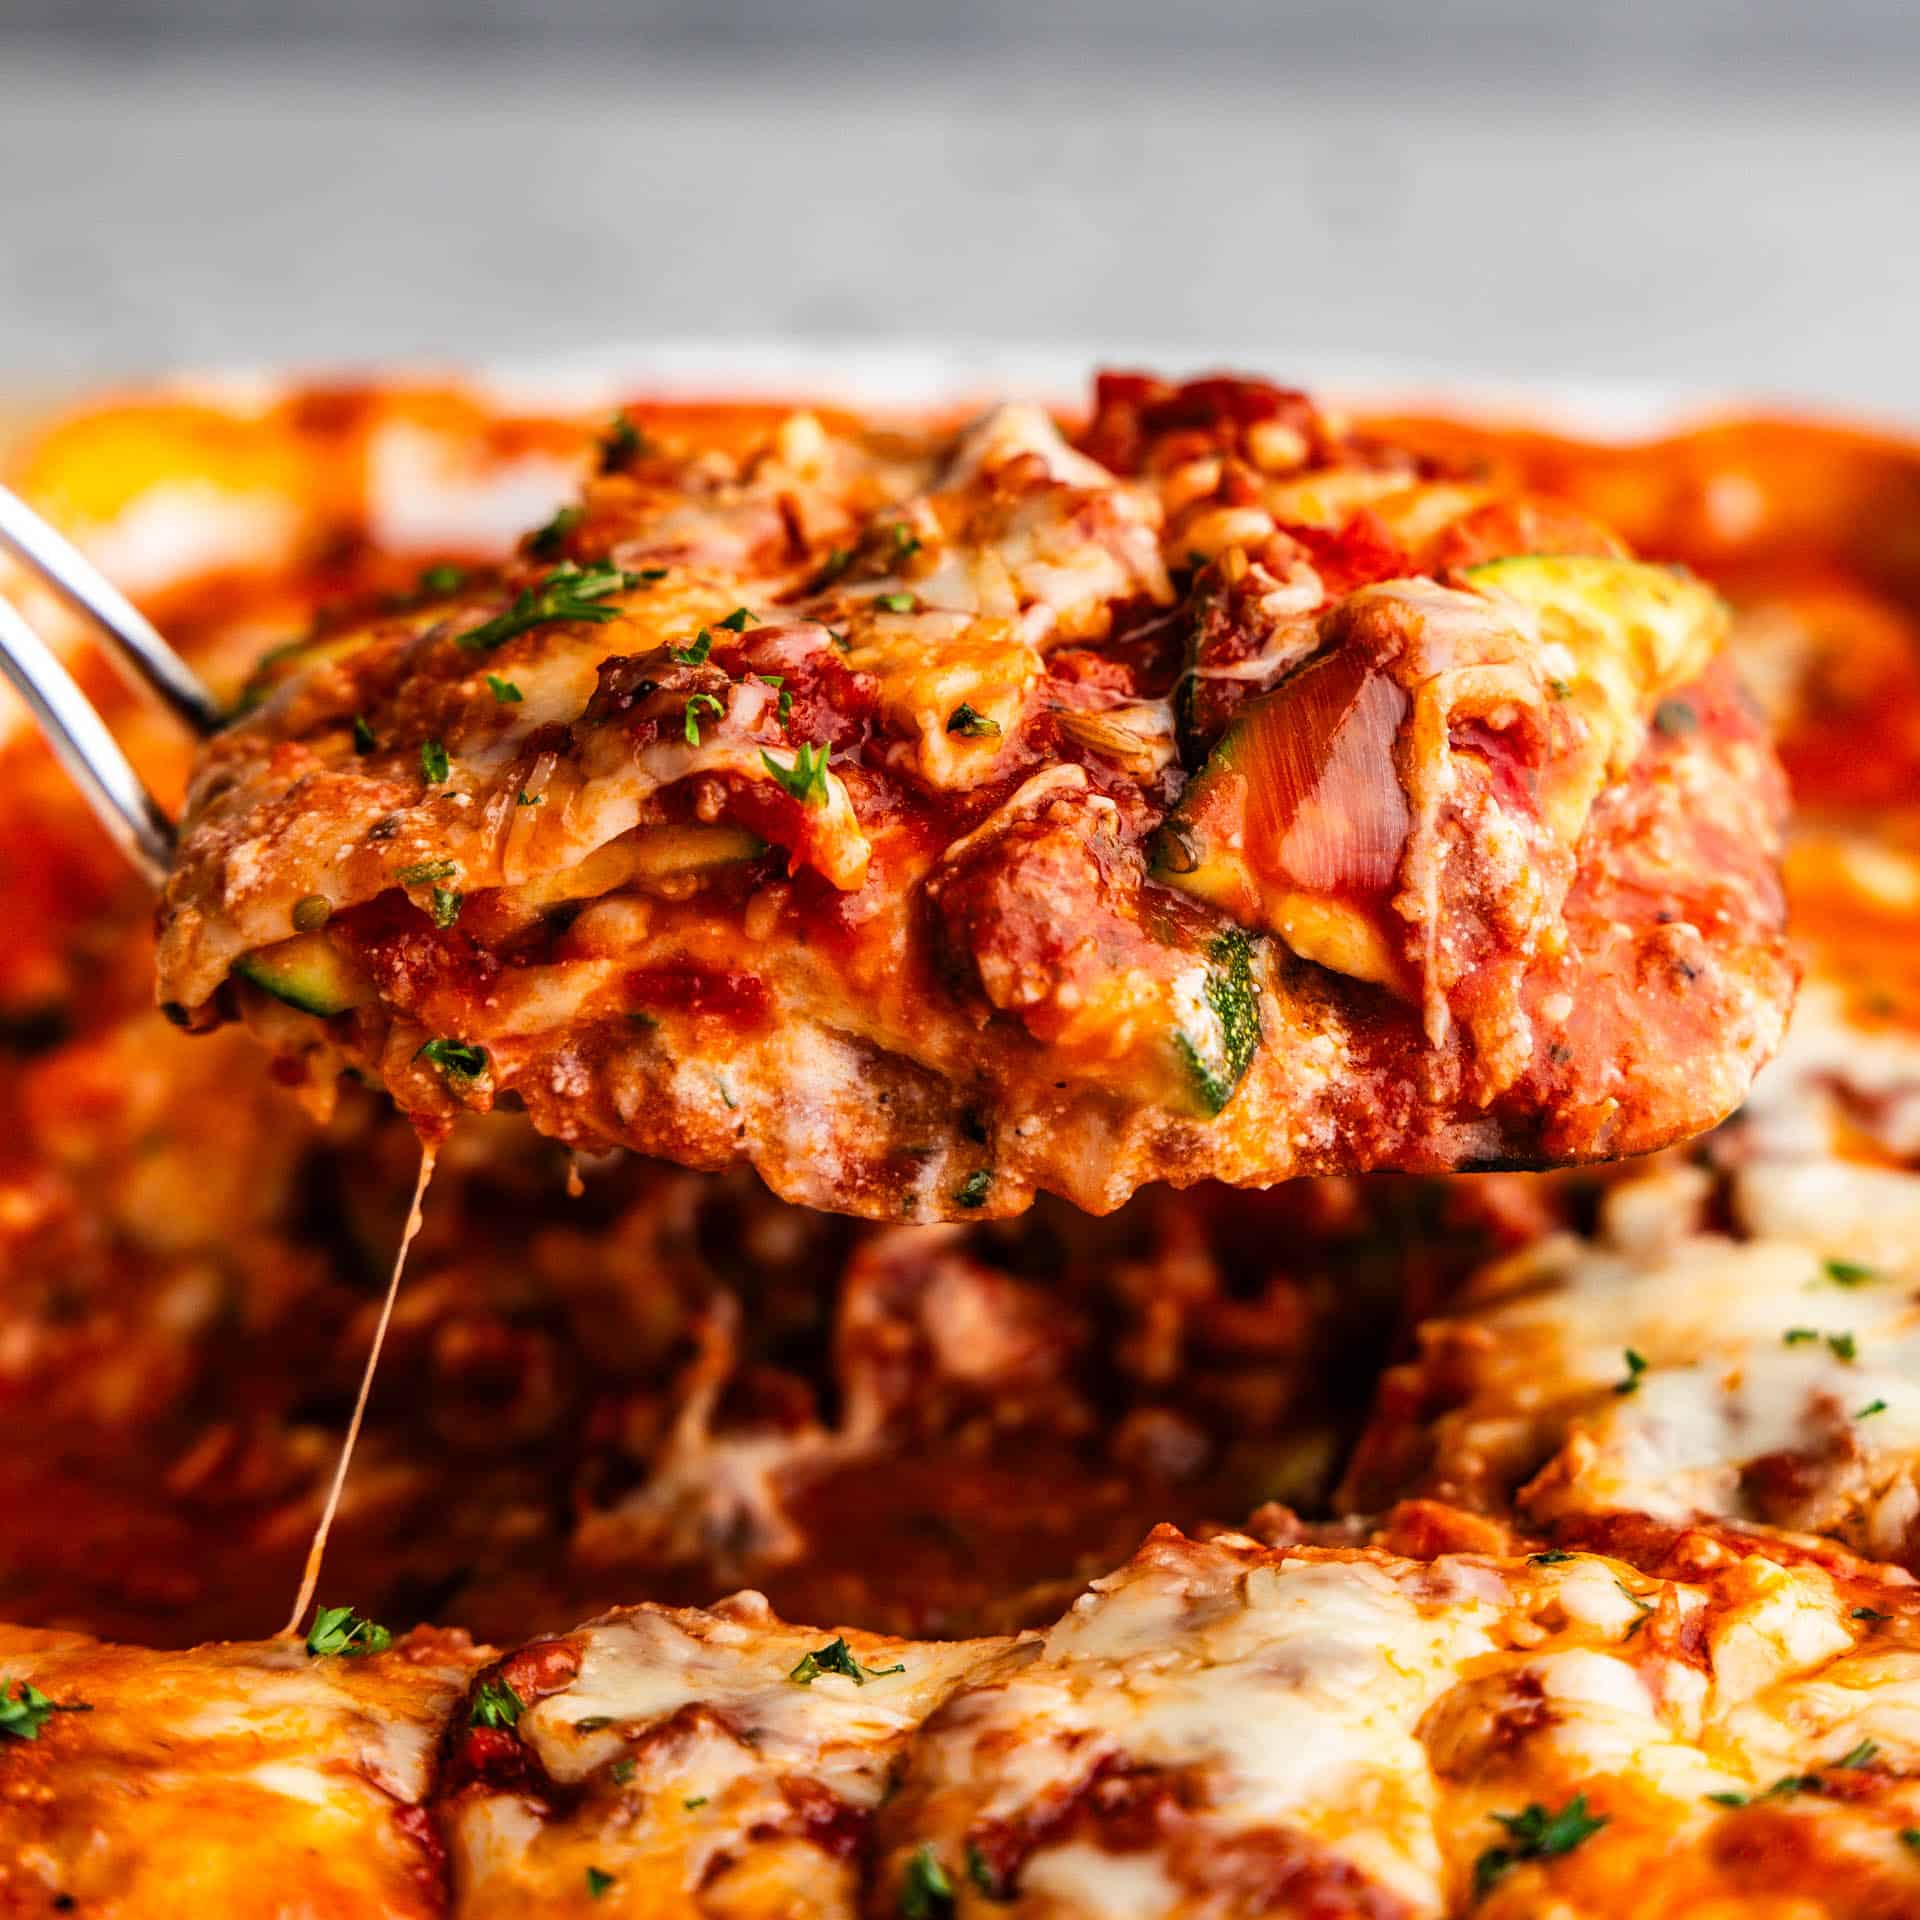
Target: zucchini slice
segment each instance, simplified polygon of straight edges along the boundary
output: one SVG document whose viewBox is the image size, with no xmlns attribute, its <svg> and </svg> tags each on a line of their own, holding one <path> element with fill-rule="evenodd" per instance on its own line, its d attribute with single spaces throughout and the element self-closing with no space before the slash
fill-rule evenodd
<svg viewBox="0 0 1920 1920">
<path fill-rule="evenodd" d="M 234 964 L 233 971 L 267 993 L 293 1007 L 325 1018 L 373 1000 L 373 989 L 360 970 L 324 932 L 308 932 L 248 954 Z"/>
</svg>

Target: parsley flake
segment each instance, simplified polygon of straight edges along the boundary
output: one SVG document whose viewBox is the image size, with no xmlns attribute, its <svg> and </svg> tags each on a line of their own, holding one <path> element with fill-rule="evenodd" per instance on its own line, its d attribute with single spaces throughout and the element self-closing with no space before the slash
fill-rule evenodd
<svg viewBox="0 0 1920 1920">
<path fill-rule="evenodd" d="M 704 1795 L 687 1796 L 683 1801 L 683 1809 L 689 1811 L 695 1810 L 709 1803 L 709 1796 Z"/>
<path fill-rule="evenodd" d="M 1536 1565 L 1554 1565 L 1571 1561 L 1577 1557 L 1574 1553 L 1563 1550 L 1548 1550 L 1529 1556 L 1529 1563 Z"/>
<path fill-rule="evenodd" d="M 1857 1345 L 1855 1337 L 1851 1332 L 1830 1333 L 1826 1337 L 1826 1343 L 1835 1356 L 1841 1360 L 1851 1362 L 1857 1357 Z"/>
<path fill-rule="evenodd" d="M 906 522 L 894 523 L 891 529 L 892 550 L 894 558 L 903 560 L 917 554 L 921 549 L 922 543 L 919 537 Z"/>
<path fill-rule="evenodd" d="M 967 1874 L 974 1886 L 989 1899 L 999 1900 L 1003 1898 L 999 1880 L 982 1849 L 970 1841 L 966 1849 Z"/>
<path fill-rule="evenodd" d="M 968 703 L 962 703 L 950 714 L 945 728 L 949 734 L 972 738 L 999 736 L 1003 730 L 997 721 L 979 712 Z"/>
<path fill-rule="evenodd" d="M 694 641 L 685 648 L 669 649 L 669 657 L 677 663 L 686 666 L 698 666 L 704 664 L 708 658 L 713 643 L 711 631 L 704 627 L 699 630 Z"/>
<path fill-rule="evenodd" d="M 1823 1262 L 1823 1268 L 1827 1277 L 1839 1285 L 1851 1287 L 1875 1280 L 1879 1277 L 1877 1269 L 1861 1263 L 1840 1259 L 1828 1259 Z"/>
<path fill-rule="evenodd" d="M 1570 1852 L 1608 1824 L 1608 1817 L 1589 1814 L 1585 1793 L 1580 1793 L 1555 1813 L 1536 1802 L 1528 1804 L 1519 1814 L 1511 1816 L 1496 1813 L 1489 1816 L 1507 1830 L 1508 1844 L 1486 1849 L 1475 1863 L 1474 1898 L 1482 1898 L 1512 1867 L 1527 1861 L 1550 1859 Z"/>
<path fill-rule="evenodd" d="M 1835 1769 L 1860 1770 L 1869 1766 L 1879 1751 L 1877 1744 L 1870 1740 L 1862 1740 L 1844 1756 L 1831 1764 Z"/>
<path fill-rule="evenodd" d="M 1642 1355 L 1630 1347 L 1622 1352 L 1627 1371 L 1626 1376 L 1614 1384 L 1613 1391 L 1616 1395 L 1627 1395 L 1637 1391 L 1641 1377 L 1650 1365 Z"/>
<path fill-rule="evenodd" d="M 29 1741 L 37 1740 L 42 1728 L 53 1714 L 61 1712 L 91 1712 L 91 1706 L 82 1702 L 63 1703 L 53 1701 L 28 1681 L 20 1681 L 15 1692 L 13 1682 L 0 1677 L 0 1736 Z"/>
<path fill-rule="evenodd" d="M 722 702 L 712 694 L 698 693 L 687 699 L 684 712 L 684 735 L 688 745 L 697 747 L 701 741 L 699 715 L 702 710 L 710 710 L 717 718 L 723 715 L 725 710 Z"/>
<path fill-rule="evenodd" d="M 427 783 L 436 785 L 445 783 L 449 777 L 450 765 L 448 754 L 444 744 L 437 740 L 428 740 L 421 743 L 419 757 L 422 775 Z"/>
<path fill-rule="evenodd" d="M 742 633 L 748 626 L 760 624 L 757 619 L 745 606 L 740 606 L 716 624 L 736 634 Z"/>
<path fill-rule="evenodd" d="M 439 564 L 427 568 L 419 575 L 419 587 L 423 593 L 436 596 L 445 596 L 459 592 L 465 585 L 469 576 L 466 569 L 450 564 Z"/>
<path fill-rule="evenodd" d="M 830 549 L 827 559 L 807 583 L 806 592 L 820 592 L 837 581 L 846 573 L 853 563 L 854 555 L 851 549 L 840 547 Z"/>
<path fill-rule="evenodd" d="M 616 1884 L 616 1876 L 590 1865 L 585 1868 L 586 1885 L 591 1897 L 597 1900 Z"/>
<path fill-rule="evenodd" d="M 442 1070 L 452 1082 L 458 1083 L 472 1080 L 485 1072 L 488 1062 L 488 1051 L 482 1046 L 464 1043 L 444 1036 L 428 1040 L 417 1051 L 414 1059 L 425 1059 Z"/>
<path fill-rule="evenodd" d="M 443 930 L 451 927 L 460 915 L 465 897 L 460 890 L 435 886 L 430 892 L 430 914 L 435 926 Z"/>
<path fill-rule="evenodd" d="M 403 887 L 444 880 L 452 877 L 458 873 L 458 864 L 450 859 L 417 862 L 395 870 L 392 878 Z"/>
<path fill-rule="evenodd" d="M 952 1882 L 939 1860 L 932 1842 L 923 1842 L 909 1859 L 901 1891 L 899 1906 L 901 1920 L 943 1920 L 952 1912 L 954 1893 Z"/>
<path fill-rule="evenodd" d="M 510 1684 L 499 1678 L 483 1682 L 476 1691 L 469 1713 L 469 1726 L 512 1730 L 525 1709 L 525 1704 Z"/>
<path fill-rule="evenodd" d="M 874 604 L 888 612 L 898 614 L 909 614 L 918 610 L 919 602 L 916 595 L 908 591 L 895 591 L 877 596 Z"/>
<path fill-rule="evenodd" d="M 544 803 L 546 795 L 542 794 L 534 795 L 522 789 L 518 794 L 516 804 L 521 807 L 531 807 Z"/>
<path fill-rule="evenodd" d="M 800 1685 L 809 1685 L 822 1674 L 838 1674 L 853 1679 L 856 1685 L 863 1686 L 869 1678 L 882 1677 L 905 1672 L 904 1662 L 885 1668 L 861 1665 L 844 1639 L 838 1636 L 825 1646 L 806 1653 L 788 1674 L 789 1680 Z"/>
<path fill-rule="evenodd" d="M 637 1761 L 629 1754 L 614 1762 L 610 1769 L 610 1776 L 614 1783 L 622 1785 L 628 1784 L 634 1778 L 637 1768 Z"/>
<path fill-rule="evenodd" d="M 364 715 L 354 714 L 352 721 L 352 735 L 355 752 L 361 756 L 377 751 L 378 740 Z"/>
<path fill-rule="evenodd" d="M 305 1642 L 307 1652 L 313 1657 L 346 1656 L 356 1657 L 386 1651 L 393 1641 L 390 1631 L 382 1625 L 358 1615 L 351 1606 L 320 1607 L 316 1611 L 313 1623 Z"/>
<path fill-rule="evenodd" d="M 761 755 L 764 765 L 781 787 L 799 804 L 807 806 L 824 805 L 828 797 L 827 778 L 828 746 L 824 743 L 804 744 L 796 748 L 792 766 L 784 766 L 763 748 Z"/>
<path fill-rule="evenodd" d="M 1920 1853 L 1920 1828 L 1912 1827 L 1907 1827 L 1900 1830 L 1899 1837 L 1901 1843 L 1913 1851 Z"/>
<path fill-rule="evenodd" d="M 1866 1606 L 1853 1608 L 1851 1618 L 1871 1623 L 1885 1621 L 1893 1616 Z"/>
<path fill-rule="evenodd" d="M 1794 1327 L 1786 1330 L 1783 1334 L 1783 1344 L 1790 1347 L 1815 1342 L 1820 1337 L 1816 1329 L 1808 1327 Z"/>
<path fill-rule="evenodd" d="M 993 1182 L 994 1174 L 991 1168 L 981 1168 L 971 1172 L 953 1197 L 960 1207 L 972 1209 L 981 1207 L 985 1203 Z"/>
<path fill-rule="evenodd" d="M 522 690 L 513 682 L 490 672 L 485 675 L 486 683 L 496 701 L 501 704 L 519 704 L 523 699 Z"/>
<path fill-rule="evenodd" d="M 541 580 L 521 591 L 508 609 L 475 627 L 454 636 L 454 644 L 474 652 L 493 651 L 520 634 L 543 624 L 566 621 L 600 624 L 618 617 L 620 608 L 603 604 L 609 595 L 641 584 L 642 577 L 602 563 L 583 568 L 566 561 Z"/>
<path fill-rule="evenodd" d="M 1875 1398 L 1856 1411 L 1853 1417 L 1857 1419 L 1864 1419 L 1885 1411 L 1888 1404 L 1883 1398 Z"/>
</svg>

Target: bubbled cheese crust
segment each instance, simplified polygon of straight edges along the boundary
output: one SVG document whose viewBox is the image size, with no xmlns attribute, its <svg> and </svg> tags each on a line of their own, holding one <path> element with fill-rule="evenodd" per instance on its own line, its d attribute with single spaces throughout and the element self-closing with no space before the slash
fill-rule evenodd
<svg viewBox="0 0 1920 1920">
<path fill-rule="evenodd" d="M 313 1659 L 298 1640 L 222 1645 L 175 1653 L 104 1645 L 73 1636 L 0 1627 L 0 1680 L 13 1701 L 30 1685 L 55 1706 L 32 1738 L 0 1735 L 0 1911 L 12 1914 L 86 1913 L 108 1920 L 169 1920 L 169 1916 L 428 1916 L 440 1913 L 441 1850 L 425 1808 L 442 1732 L 480 1658 L 463 1635 L 418 1631 L 380 1655 Z"/>
<path fill-rule="evenodd" d="M 1329 1169 L 1571 1161 L 1640 1151 L 1701 1130 L 1732 1108 L 1777 1040 L 1792 987 L 1774 867 L 1783 790 L 1758 723 L 1715 658 L 1723 621 L 1703 588 L 1668 582 L 1669 613 L 1606 635 L 1589 586 L 1502 573 L 1500 555 L 1576 553 L 1595 579 L 1629 564 L 1584 515 L 1430 476 L 1401 455 L 1346 443 L 1302 398 L 1250 382 L 1110 383 L 1082 446 L 1033 408 L 1001 407 L 959 433 L 837 430 L 795 414 L 744 459 L 690 442 L 611 449 L 575 513 L 532 541 L 523 563 L 269 660 L 248 711 L 205 754 L 162 916 L 160 995 L 196 1026 L 239 1011 L 317 1092 L 342 1065 L 375 1075 L 426 1125 L 509 1098 L 555 1137 L 715 1166 L 747 1160 L 790 1199 L 887 1218 L 1014 1213 L 1041 1187 L 1103 1212 L 1149 1179 L 1257 1184 Z M 1333 883 L 1276 921 L 1173 871 L 1161 829 L 1243 701 L 1343 647 L 1394 677 L 1409 717 L 1370 776 L 1408 820 L 1390 905 L 1362 928 Z M 262 990 L 299 928 L 326 945 L 330 991 L 291 1009 Z"/>
</svg>

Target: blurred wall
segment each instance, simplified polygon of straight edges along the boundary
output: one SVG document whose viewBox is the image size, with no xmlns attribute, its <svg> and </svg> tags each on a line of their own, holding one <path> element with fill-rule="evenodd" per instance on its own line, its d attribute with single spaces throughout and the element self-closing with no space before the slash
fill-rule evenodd
<svg viewBox="0 0 1920 1920">
<path fill-rule="evenodd" d="M 1485 374 L 1764 389 L 1919 417 L 1920 6 L 1876 0 L 1561 7 L 1528 0 L 1348 0 L 1347 4 L 814 0 L 209 0 L 0 0 L 0 371 L 73 378 L 191 363 L 556 355 L 621 341 L 676 337 L 1056 342 L 1089 354 L 1142 343 L 1193 358 L 1438 362 Z"/>
</svg>

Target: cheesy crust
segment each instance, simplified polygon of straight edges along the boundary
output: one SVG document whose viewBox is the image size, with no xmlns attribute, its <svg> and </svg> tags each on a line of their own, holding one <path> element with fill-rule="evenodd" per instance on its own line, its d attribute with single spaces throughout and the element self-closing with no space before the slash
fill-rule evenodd
<svg viewBox="0 0 1920 1920">
<path fill-rule="evenodd" d="M 100 1644 L 78 1636 L 0 1628 L 0 1910 L 9 1914 L 86 1913 L 122 1920 L 171 1920 L 171 1916 L 430 1916 L 443 1913 L 441 1846 L 425 1809 L 442 1731 L 481 1655 L 462 1635 L 421 1629 L 377 1655 L 313 1658 L 299 1641 L 228 1644 L 175 1653 Z"/>
<path fill-rule="evenodd" d="M 160 998 L 196 1027 L 238 1011 L 319 1095 L 342 1065 L 373 1075 L 425 1126 L 505 1100 L 574 1146 L 625 1145 L 702 1167 L 748 1161 L 787 1198 L 876 1217 L 958 1218 L 1016 1213 L 1042 1188 L 1104 1212 L 1148 1179 L 1263 1184 L 1318 1170 L 1572 1161 L 1638 1152 L 1699 1131 L 1730 1110 L 1777 1041 L 1792 986 L 1774 864 L 1784 792 L 1758 724 L 1719 660 L 1725 612 L 1699 583 L 1628 561 L 1614 538 L 1573 510 L 1434 477 L 1404 456 L 1343 438 L 1299 396 L 1249 382 L 1107 383 L 1082 446 L 1032 408 L 1004 406 L 957 433 L 902 434 L 792 415 L 743 458 L 693 443 L 611 442 L 587 491 L 502 574 L 439 581 L 420 602 L 272 656 L 195 777 L 159 945 Z"/>
</svg>

